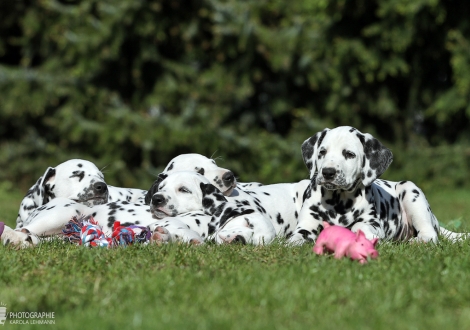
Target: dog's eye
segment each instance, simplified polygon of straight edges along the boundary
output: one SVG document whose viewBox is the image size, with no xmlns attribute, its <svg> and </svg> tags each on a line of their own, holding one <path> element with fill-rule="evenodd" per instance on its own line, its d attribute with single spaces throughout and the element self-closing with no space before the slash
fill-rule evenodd
<svg viewBox="0 0 470 330">
<path fill-rule="evenodd" d="M 319 151 L 319 155 L 322 156 L 326 155 L 327 152 L 326 149 L 323 149 Z"/>
<path fill-rule="evenodd" d="M 191 193 L 191 191 L 185 187 L 180 187 L 179 190 L 180 192 L 187 193 Z"/>
<path fill-rule="evenodd" d="M 343 150 L 343 154 L 346 159 L 352 159 L 356 157 L 355 153 L 352 152 L 347 150 Z"/>
</svg>

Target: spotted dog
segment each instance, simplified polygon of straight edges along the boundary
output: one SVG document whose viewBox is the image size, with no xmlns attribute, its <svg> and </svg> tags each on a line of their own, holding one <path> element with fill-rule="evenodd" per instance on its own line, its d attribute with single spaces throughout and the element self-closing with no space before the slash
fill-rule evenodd
<svg viewBox="0 0 470 330">
<path fill-rule="evenodd" d="M 203 176 L 195 172 L 182 171 L 172 173 L 160 182 L 157 193 L 153 196 L 150 208 L 155 217 L 164 219 L 164 225 L 159 225 L 153 230 L 162 235 L 161 241 L 170 241 L 179 239 L 187 241 L 189 236 L 187 229 L 194 231 L 203 238 L 211 237 L 218 243 L 225 243 L 240 242 L 258 245 L 271 243 L 275 236 L 275 230 L 269 219 L 256 208 L 250 206 L 250 203 L 226 198 L 220 190 L 213 185 Z M 177 233 L 173 231 L 175 222 L 178 230 L 183 232 Z M 201 209 L 206 215 L 200 214 Z M 187 225 L 182 227 L 181 223 Z"/>
<path fill-rule="evenodd" d="M 299 223 L 289 242 L 296 244 L 315 240 L 322 228 L 322 221 L 346 227 L 355 232 L 362 230 L 368 239 L 377 238 L 388 240 L 406 241 L 411 239 L 426 242 L 437 242 L 439 233 L 454 239 L 460 238 L 462 234 L 452 233 L 440 227 L 422 191 L 413 183 L 409 181 L 395 182 L 377 179 L 388 168 L 393 158 L 392 152 L 371 135 L 362 133 L 353 127 L 344 126 L 333 129 L 325 129 L 306 140 L 301 146 L 303 159 L 310 172 L 311 182 L 306 192 L 305 199 L 299 218 Z"/>
<path fill-rule="evenodd" d="M 276 235 L 283 237 L 287 237 L 292 234 L 297 225 L 299 213 L 301 208 L 303 195 L 305 190 L 309 184 L 309 180 L 304 180 L 298 183 L 290 184 L 286 183 L 261 186 L 251 190 L 243 190 L 235 189 L 231 195 L 226 197 L 228 202 L 234 203 L 235 207 L 240 209 L 249 207 L 269 220 L 274 227 Z M 152 191 L 157 191 L 151 196 L 150 203 L 150 208 L 152 213 L 158 218 L 174 217 L 182 213 L 196 211 L 200 211 L 204 208 L 201 202 L 203 193 L 198 183 L 210 183 L 194 172 L 182 171 L 168 174 Z"/>
<path fill-rule="evenodd" d="M 125 200 L 129 202 L 134 202 L 143 201 L 146 191 L 138 189 L 133 189 L 121 188 L 110 186 L 105 183 L 103 173 L 91 162 L 80 159 L 72 159 L 60 164 L 55 167 L 48 167 L 44 173 L 29 190 L 21 203 L 16 222 L 16 228 L 21 228 L 29 223 L 27 219 L 32 212 L 39 207 L 58 197 L 64 197 L 85 205 L 90 206 L 103 204 L 113 201 Z"/>
<path fill-rule="evenodd" d="M 214 160 L 199 154 L 192 153 L 190 154 L 182 154 L 172 159 L 165 168 L 162 173 L 161 172 L 145 196 L 145 203 L 150 204 L 152 196 L 157 192 L 159 184 L 171 173 L 182 171 L 194 171 L 204 176 L 213 184 L 226 195 L 230 195 L 235 187 L 238 185 L 234 174 L 230 170 L 219 167 Z"/>
</svg>

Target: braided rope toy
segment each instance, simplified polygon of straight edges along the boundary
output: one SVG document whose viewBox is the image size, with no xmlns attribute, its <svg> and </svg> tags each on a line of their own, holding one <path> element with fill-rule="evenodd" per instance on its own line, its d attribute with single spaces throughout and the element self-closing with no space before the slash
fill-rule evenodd
<svg viewBox="0 0 470 330">
<path fill-rule="evenodd" d="M 111 237 L 106 236 L 101 227 L 92 216 L 87 216 L 83 215 L 79 217 L 75 216 L 67 223 L 62 231 L 66 241 L 73 243 L 89 247 L 103 247 L 110 248 L 118 246 L 124 246 L 131 245 L 135 243 L 147 243 L 150 239 L 151 235 L 151 231 L 146 227 L 134 225 L 128 226 L 121 226 L 120 221 L 115 221 L 113 225 L 113 231 Z"/>
</svg>

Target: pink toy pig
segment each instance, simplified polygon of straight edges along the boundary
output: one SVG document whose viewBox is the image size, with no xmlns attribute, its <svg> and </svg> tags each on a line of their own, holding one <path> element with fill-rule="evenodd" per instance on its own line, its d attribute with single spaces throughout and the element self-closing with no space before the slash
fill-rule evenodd
<svg viewBox="0 0 470 330">
<path fill-rule="evenodd" d="M 2 222 L 0 222 L 0 238 L 4 230 L 5 224 Z"/>
<path fill-rule="evenodd" d="M 349 257 L 353 260 L 358 260 L 362 264 L 368 263 L 367 262 L 368 257 L 373 258 L 378 258 L 378 252 L 374 249 L 379 239 L 368 240 L 362 231 L 358 230 L 357 234 L 346 228 L 339 226 L 331 225 L 326 222 L 323 222 L 324 229 L 317 238 L 313 251 L 317 254 L 321 255 L 325 252 L 334 252 L 335 258 L 339 259 L 345 256 Z"/>
</svg>

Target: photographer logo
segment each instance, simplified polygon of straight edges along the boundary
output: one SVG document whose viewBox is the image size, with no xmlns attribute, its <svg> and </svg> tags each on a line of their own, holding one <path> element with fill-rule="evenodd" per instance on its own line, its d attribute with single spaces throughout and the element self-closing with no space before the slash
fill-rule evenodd
<svg viewBox="0 0 470 330">
<path fill-rule="evenodd" d="M 6 305 L 2 303 L 0 303 L 0 324 L 3 325 L 4 325 L 6 320 L 7 314 L 7 310 Z"/>
</svg>

